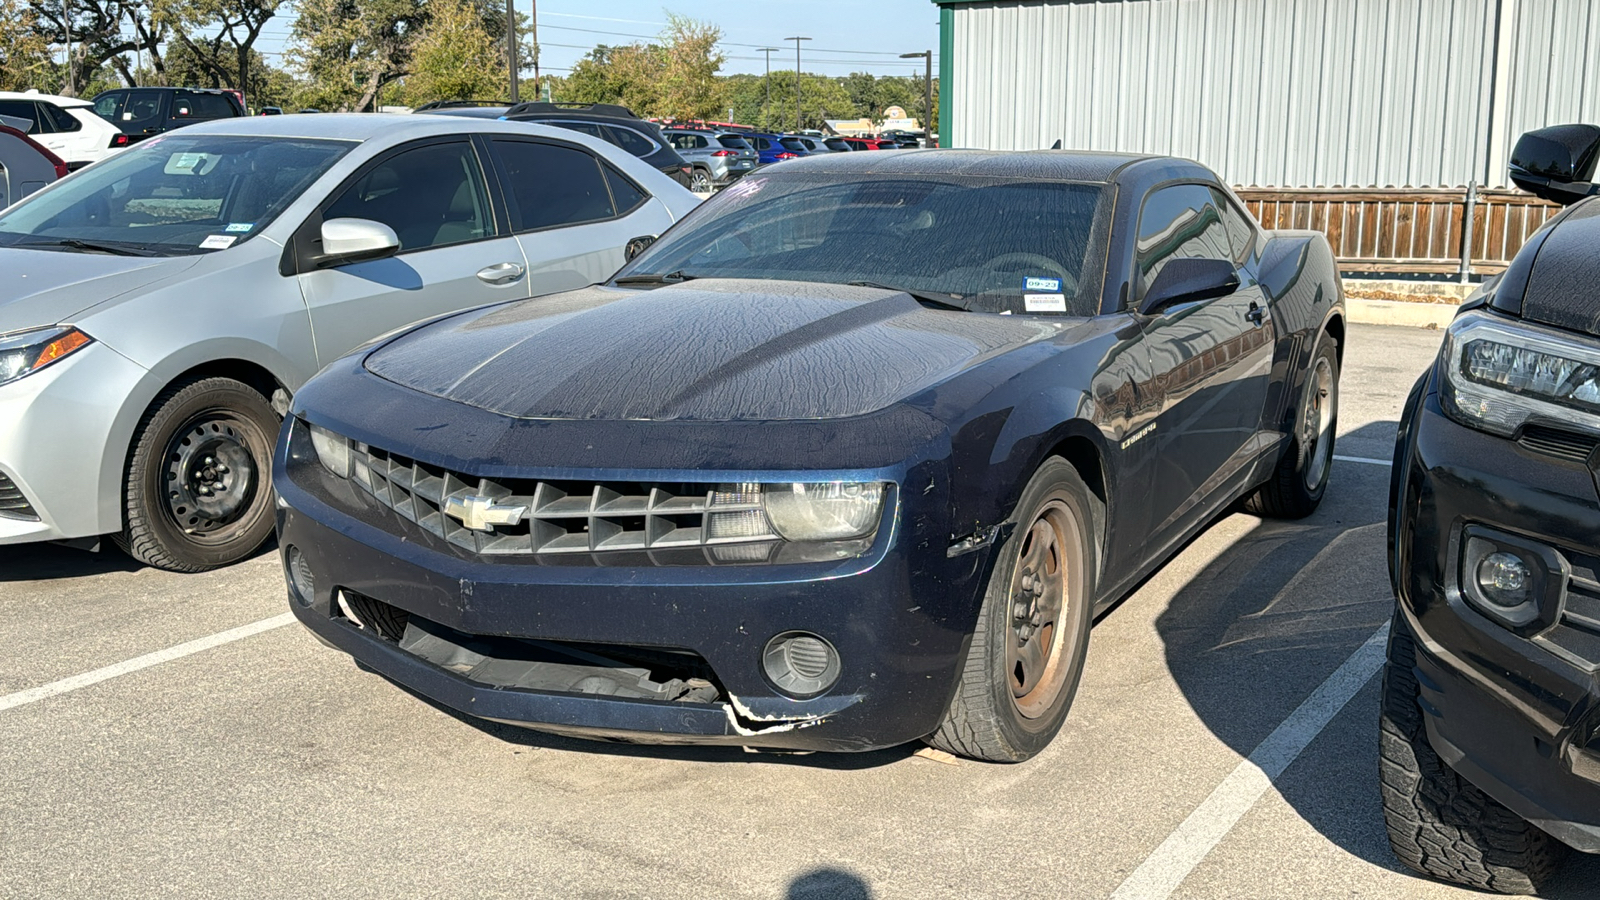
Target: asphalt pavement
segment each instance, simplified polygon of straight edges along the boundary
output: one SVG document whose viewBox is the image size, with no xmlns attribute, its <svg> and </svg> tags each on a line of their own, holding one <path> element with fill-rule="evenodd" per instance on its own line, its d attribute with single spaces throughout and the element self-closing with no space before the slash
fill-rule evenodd
<svg viewBox="0 0 1600 900">
<path fill-rule="evenodd" d="M 463 718 L 394 687 L 280 618 L 287 609 L 275 550 L 224 571 L 185 577 L 142 568 L 114 552 L 93 555 L 56 547 L 0 548 L 0 747 L 0 897 L 1100 898 L 1479 897 L 1404 871 L 1388 851 L 1378 802 L 1376 653 L 1392 605 L 1384 559 L 1387 463 L 1402 399 L 1438 349 L 1439 331 L 1352 325 L 1341 387 L 1339 456 L 1327 500 L 1312 518 L 1286 524 L 1234 513 L 1219 520 L 1096 625 L 1077 703 L 1059 738 L 1036 760 L 1013 767 L 938 759 L 911 746 L 868 754 L 795 756 L 581 742 Z M 1600 897 L 1600 858 L 1576 857 L 1549 897 Z"/>
</svg>

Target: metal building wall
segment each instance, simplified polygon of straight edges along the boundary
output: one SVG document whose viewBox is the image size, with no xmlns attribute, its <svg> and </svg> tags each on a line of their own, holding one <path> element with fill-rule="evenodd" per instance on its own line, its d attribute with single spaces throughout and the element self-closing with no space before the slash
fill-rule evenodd
<svg viewBox="0 0 1600 900">
<path fill-rule="evenodd" d="M 1383 187 L 1503 184 L 1508 147 L 1525 128 L 1565 121 L 1600 121 L 1600 15 L 1594 0 L 1030 0 L 1022 2 L 967 3 L 952 2 L 951 145 L 1019 149 L 1048 147 L 1057 139 L 1074 148 L 1168 153 L 1203 160 L 1234 184 L 1285 187 L 1340 186 Z"/>
</svg>

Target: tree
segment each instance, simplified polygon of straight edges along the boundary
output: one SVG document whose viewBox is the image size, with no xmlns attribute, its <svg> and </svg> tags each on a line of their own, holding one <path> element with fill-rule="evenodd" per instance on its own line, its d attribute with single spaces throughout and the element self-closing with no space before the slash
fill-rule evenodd
<svg viewBox="0 0 1600 900">
<path fill-rule="evenodd" d="M 504 81 L 505 59 L 503 42 L 498 46 L 488 33 L 478 8 L 463 0 L 433 0 L 430 4 L 430 20 L 414 50 L 410 74 L 405 81 L 405 95 L 413 106 L 437 99 L 467 99 L 497 96 Z"/>
<path fill-rule="evenodd" d="M 55 0 L 26 0 L 30 30 L 51 45 L 74 44 L 60 90 L 64 93 L 77 94 L 87 81 L 86 77 L 122 55 L 139 51 L 149 52 L 159 59 L 158 50 L 165 33 L 159 28 L 149 27 L 148 8 L 143 0 L 77 0 L 65 5 Z M 125 24 L 133 29 L 133 37 L 125 35 Z"/>
<path fill-rule="evenodd" d="M 576 64 L 563 85 L 563 99 L 587 103 L 614 103 L 626 106 L 639 115 L 684 118 L 718 118 L 725 108 L 723 86 L 716 75 L 726 57 L 715 48 L 722 35 L 718 27 L 668 13 L 669 24 L 656 42 L 617 46 L 599 45 Z"/>
<path fill-rule="evenodd" d="M 424 0 L 299 0 L 299 15 L 294 26 L 289 58 L 309 82 L 299 102 L 320 108 L 365 111 L 372 107 L 380 89 L 408 74 L 414 44 L 427 20 Z"/>
<path fill-rule="evenodd" d="M 209 76 L 204 81 L 214 87 L 232 86 L 251 97 L 252 83 L 251 72 L 252 48 L 265 26 L 275 15 L 283 0 L 151 0 L 152 19 L 156 25 L 169 27 L 176 45 L 186 50 L 196 65 Z"/>
<path fill-rule="evenodd" d="M 36 12 L 17 0 L 0 0 L 0 90 L 18 91 L 38 87 L 48 79 L 54 82 L 55 68 L 51 59 L 49 42 L 42 34 Z"/>
<path fill-rule="evenodd" d="M 806 74 L 801 77 L 801 128 L 821 128 L 825 119 L 852 118 L 856 116 L 856 108 L 844 86 L 837 79 L 820 75 Z M 771 107 L 763 112 L 763 127 L 789 132 L 795 125 L 795 96 L 796 80 L 794 71 L 772 71 L 771 76 L 772 100 Z"/>
</svg>

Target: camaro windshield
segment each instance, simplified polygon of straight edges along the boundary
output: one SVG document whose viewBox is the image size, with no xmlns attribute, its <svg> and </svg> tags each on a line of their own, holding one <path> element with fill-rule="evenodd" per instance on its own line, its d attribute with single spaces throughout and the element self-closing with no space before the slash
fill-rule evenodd
<svg viewBox="0 0 1600 900">
<path fill-rule="evenodd" d="M 215 251 L 251 239 L 355 144 L 342 141 L 213 135 L 175 135 L 156 138 L 95 165 L 7 210 L 0 218 L 0 246 L 23 246 L 165 255 Z"/>
<path fill-rule="evenodd" d="M 864 282 L 947 298 L 965 309 L 994 313 L 1094 315 L 1098 310 L 1109 208 L 1106 185 L 960 176 L 891 177 L 853 173 L 846 175 L 797 173 L 751 175 L 709 201 L 617 275 L 624 285 L 709 277 L 840 283 Z"/>
</svg>

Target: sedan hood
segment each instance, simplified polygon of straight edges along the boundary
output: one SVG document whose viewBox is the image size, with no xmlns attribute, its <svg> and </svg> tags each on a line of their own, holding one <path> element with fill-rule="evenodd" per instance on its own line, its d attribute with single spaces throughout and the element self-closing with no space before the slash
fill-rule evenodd
<svg viewBox="0 0 1600 900">
<path fill-rule="evenodd" d="M 882 409 L 998 354 L 1058 334 L 1061 327 L 1049 321 L 926 309 L 905 293 L 877 289 L 797 282 L 701 280 L 649 290 L 592 288 L 452 317 L 426 326 L 378 349 L 365 360 L 367 369 L 382 378 L 436 396 L 517 418 L 640 420 L 794 420 L 856 416 Z"/>
<path fill-rule="evenodd" d="M 200 257 L 152 258 L 0 247 L 0 334 L 69 322 L 87 309 L 193 265 Z"/>
</svg>

